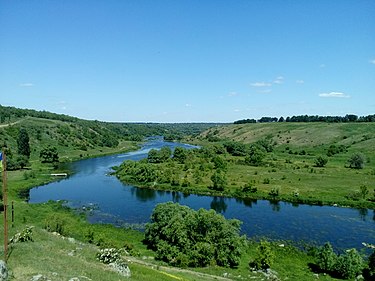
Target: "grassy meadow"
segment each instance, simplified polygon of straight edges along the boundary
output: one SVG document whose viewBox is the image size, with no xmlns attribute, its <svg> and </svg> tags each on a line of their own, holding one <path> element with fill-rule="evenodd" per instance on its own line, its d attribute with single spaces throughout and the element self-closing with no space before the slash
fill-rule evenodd
<svg viewBox="0 0 375 281">
<path fill-rule="evenodd" d="M 255 258 L 258 243 L 250 240 L 242 250 L 241 262 L 238 268 L 225 268 L 212 265 L 204 268 L 179 269 L 171 267 L 160 261 L 155 260 L 155 253 L 143 245 L 144 234 L 134 230 L 98 224 L 92 225 L 87 222 L 84 214 L 63 207 L 60 202 L 51 202 L 39 204 L 28 204 L 25 199 L 30 188 L 55 180 L 50 174 L 56 172 L 67 172 L 62 170 L 56 170 L 55 165 L 39 163 L 39 152 L 42 146 L 52 145 L 57 147 L 61 163 L 84 158 L 128 151 L 137 147 L 135 142 L 124 139 L 118 139 L 118 145 L 111 147 L 101 145 L 99 136 L 97 142 L 90 141 L 87 131 L 100 136 L 101 129 L 93 133 L 89 127 L 75 125 L 70 122 L 30 117 L 15 120 L 11 125 L 0 126 L 0 141 L 5 143 L 15 152 L 17 146 L 16 137 L 21 126 L 29 129 L 31 153 L 30 163 L 25 169 L 7 172 L 9 206 L 13 201 L 15 219 L 12 225 L 9 211 L 9 238 L 29 226 L 33 226 L 33 241 L 17 243 L 11 246 L 7 263 L 11 273 L 11 280 L 28 280 L 39 273 L 51 280 L 68 280 L 74 277 L 84 280 L 126 280 L 95 258 L 99 248 L 113 247 L 127 250 L 132 256 L 123 255 L 132 273 L 131 280 L 262 280 L 266 277 L 261 273 L 251 271 L 248 264 Z M 218 192 L 208 188 L 212 183 L 210 179 L 212 169 L 201 175 L 199 183 L 195 183 L 194 168 L 196 164 L 171 164 L 182 182 L 185 179 L 192 184 L 185 186 L 173 186 L 165 184 L 157 184 L 155 188 L 176 189 L 184 191 L 206 194 L 216 192 L 222 195 L 262 198 L 269 198 L 269 192 L 274 188 L 279 189 L 278 200 L 292 200 L 298 191 L 299 198 L 312 203 L 373 206 L 370 200 L 375 186 L 375 150 L 375 125 L 369 123 L 343 124 L 326 124 L 321 123 L 295 124 L 254 124 L 219 126 L 206 131 L 197 137 L 185 139 L 188 142 L 206 146 L 219 145 L 224 141 L 231 140 L 249 144 L 270 136 L 275 143 L 273 152 L 267 154 L 260 166 L 243 165 L 243 156 L 224 155 L 227 165 L 227 185 L 225 191 Z M 311 266 L 316 260 L 306 252 L 296 248 L 286 242 L 271 243 L 275 258 L 272 269 L 276 271 L 280 280 L 313 280 L 317 278 Z M 319 168 L 314 166 L 314 160 L 319 155 L 325 155 L 331 144 L 344 145 L 348 150 L 328 158 L 326 167 Z M 350 169 L 346 167 L 348 156 L 359 151 L 367 158 L 364 169 Z M 361 185 L 367 185 L 369 192 L 365 198 L 353 199 L 347 198 L 348 194 L 359 192 Z M 58 223 L 62 236 L 55 235 L 46 230 L 46 226 Z M 247 183 L 257 188 L 256 193 L 244 194 L 243 188 Z M 338 280 L 326 274 L 319 274 L 319 280 Z M 199 162 L 198 169 L 201 164 L 212 166 L 209 162 Z M 0 236 L 3 237 L 3 224 L 0 228 Z M 4 249 L 0 246 L 0 254 L 2 257 Z M 74 240 L 65 238 L 71 236 Z"/>
</svg>

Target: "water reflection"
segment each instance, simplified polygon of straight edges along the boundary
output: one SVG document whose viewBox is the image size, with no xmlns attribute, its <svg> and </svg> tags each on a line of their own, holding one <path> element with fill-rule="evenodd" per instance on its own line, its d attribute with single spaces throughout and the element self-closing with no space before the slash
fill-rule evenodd
<svg viewBox="0 0 375 281">
<path fill-rule="evenodd" d="M 156 196 L 156 191 L 154 190 L 142 188 L 131 188 L 131 194 L 136 197 L 139 201 L 144 202 L 150 201 L 154 201 L 157 195 Z"/>
<path fill-rule="evenodd" d="M 279 212 L 281 210 L 280 201 L 276 200 L 270 200 L 269 202 L 272 208 L 272 211 L 277 212 Z"/>
<path fill-rule="evenodd" d="M 358 209 L 360 219 L 363 221 L 366 221 L 366 218 L 368 214 L 368 209 Z"/>
<path fill-rule="evenodd" d="M 255 206 L 257 203 L 257 199 L 245 198 L 235 198 L 236 202 L 240 204 L 242 204 L 248 207 L 252 208 L 254 203 Z"/>
<path fill-rule="evenodd" d="M 216 212 L 224 214 L 226 211 L 228 206 L 225 201 L 225 198 L 223 197 L 219 197 L 215 196 L 210 204 L 210 208 L 216 211 Z"/>
</svg>

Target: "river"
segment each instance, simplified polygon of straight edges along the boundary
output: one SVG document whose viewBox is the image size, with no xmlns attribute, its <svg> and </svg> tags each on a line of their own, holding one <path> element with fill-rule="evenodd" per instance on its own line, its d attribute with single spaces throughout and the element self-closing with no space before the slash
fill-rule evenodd
<svg viewBox="0 0 375 281">
<path fill-rule="evenodd" d="M 367 209 L 357 209 L 326 206 L 296 205 L 285 202 L 272 203 L 266 200 L 249 200 L 221 197 L 202 196 L 177 192 L 158 191 L 139 188 L 121 183 L 115 176 L 110 176 L 111 167 L 119 165 L 126 159 L 137 160 L 147 157 L 147 153 L 153 148 L 157 149 L 167 145 L 173 149 L 177 146 L 191 148 L 192 146 L 184 144 L 169 142 L 165 142 L 160 138 L 152 138 L 142 148 L 136 151 L 118 155 L 100 157 L 78 161 L 70 164 L 70 169 L 74 171 L 73 176 L 31 189 L 29 203 L 39 203 L 51 200 L 65 200 L 69 206 L 78 210 L 86 210 L 90 223 L 109 223 L 118 226 L 126 226 L 141 227 L 148 222 L 153 209 L 156 204 L 169 201 L 177 202 L 195 209 L 203 208 L 207 209 L 211 208 L 222 214 L 227 218 L 236 218 L 243 222 L 241 231 L 249 237 L 266 237 L 270 239 L 291 240 L 295 242 L 306 242 L 310 244 L 321 245 L 328 241 L 337 249 L 357 248 L 362 249 L 362 242 L 375 243 L 375 211 Z"/>
</svg>

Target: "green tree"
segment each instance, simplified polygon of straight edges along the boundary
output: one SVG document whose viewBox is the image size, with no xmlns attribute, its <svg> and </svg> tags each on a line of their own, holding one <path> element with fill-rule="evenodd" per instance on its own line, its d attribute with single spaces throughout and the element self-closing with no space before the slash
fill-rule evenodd
<svg viewBox="0 0 375 281">
<path fill-rule="evenodd" d="M 343 254 L 338 257 L 336 265 L 335 265 L 337 273 L 343 278 L 347 279 L 351 279 L 354 278 L 361 273 L 364 267 L 364 263 L 363 259 L 356 249 L 352 249 L 348 250 Z"/>
<path fill-rule="evenodd" d="M 239 265 L 241 254 L 241 248 L 244 244 L 244 238 L 239 235 L 239 231 L 241 222 L 237 220 L 228 220 L 213 210 L 209 210 L 201 209 L 196 211 L 186 206 L 182 206 L 177 203 L 168 202 L 156 205 L 151 217 L 151 222 L 146 225 L 145 236 L 145 241 L 148 247 L 156 251 L 156 258 L 176 266 L 191 266 L 195 267 L 216 264 L 220 266 L 233 267 Z"/>
<path fill-rule="evenodd" d="M 226 158 L 224 158 L 220 156 L 217 155 L 212 158 L 212 162 L 214 163 L 214 168 L 218 170 L 226 171 L 227 169 L 227 163 L 225 159 Z"/>
<path fill-rule="evenodd" d="M 318 249 L 317 258 L 317 264 L 320 269 L 326 272 L 330 272 L 333 271 L 337 260 L 337 255 L 335 254 L 331 245 L 328 241 L 323 247 Z"/>
<path fill-rule="evenodd" d="M 264 149 L 260 147 L 257 145 L 251 145 L 248 151 L 248 153 L 246 157 L 245 158 L 245 163 L 249 165 L 259 166 L 262 162 L 265 156 Z"/>
<path fill-rule="evenodd" d="M 17 141 L 18 150 L 18 154 L 26 156 L 28 159 L 30 156 L 30 152 L 29 137 L 27 132 L 25 128 L 21 128 L 19 132 L 18 138 Z"/>
<path fill-rule="evenodd" d="M 54 163 L 59 162 L 59 157 L 58 152 L 56 147 L 52 146 L 47 146 L 40 151 L 40 159 L 42 163 Z"/>
<path fill-rule="evenodd" d="M 357 169 L 363 169 L 365 161 L 365 156 L 363 154 L 359 153 L 355 153 L 349 158 L 348 163 L 350 168 Z"/>
<path fill-rule="evenodd" d="M 219 191 L 223 191 L 225 188 L 227 184 L 227 180 L 226 175 L 224 172 L 219 171 L 215 171 L 213 175 L 211 176 L 211 180 L 213 184 L 212 188 Z"/>
<path fill-rule="evenodd" d="M 176 147 L 173 153 L 173 159 L 182 164 L 184 163 L 187 157 L 187 150 L 185 148 L 181 147 Z"/>
</svg>

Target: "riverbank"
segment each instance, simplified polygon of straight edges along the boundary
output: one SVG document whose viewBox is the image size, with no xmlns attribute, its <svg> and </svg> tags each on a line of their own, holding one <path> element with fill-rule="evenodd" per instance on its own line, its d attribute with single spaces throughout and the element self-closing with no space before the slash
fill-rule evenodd
<svg viewBox="0 0 375 281">
<path fill-rule="evenodd" d="M 144 237 L 142 233 L 130 229 L 116 228 L 111 225 L 89 224 L 84 213 L 79 214 L 63 206 L 61 202 L 51 202 L 40 204 L 28 204 L 20 200 L 16 200 L 14 205 L 16 219 L 14 225 L 10 230 L 10 237 L 30 225 L 35 226 L 36 235 L 35 241 L 28 244 L 16 245 L 9 258 L 9 264 L 11 268 L 17 275 L 16 280 L 29 280 L 31 272 L 36 272 L 50 277 L 51 281 L 60 279 L 50 275 L 57 272 L 57 276 L 72 277 L 78 273 L 94 280 L 102 280 L 102 274 L 107 271 L 94 257 L 97 247 L 107 247 L 124 248 L 139 260 L 145 260 L 149 263 L 154 264 L 154 269 L 147 266 L 130 264 L 130 268 L 134 270 L 132 280 L 169 280 L 166 275 L 160 272 L 160 267 L 166 264 L 154 260 L 155 254 L 146 248 L 142 241 Z M 311 280 L 315 273 L 310 269 L 309 264 L 314 262 L 314 258 L 310 256 L 305 252 L 296 249 L 289 243 L 282 242 L 271 244 L 277 258 L 273 268 L 281 279 L 289 278 L 291 280 Z M 257 244 L 249 243 L 244 249 L 239 268 L 231 269 L 214 266 L 200 269 L 190 269 L 192 270 L 213 275 L 212 280 L 225 276 L 233 280 L 259 279 L 264 278 L 264 274 L 250 271 L 248 263 L 255 258 Z M 63 235 L 85 243 L 78 246 L 73 246 L 59 240 L 44 231 L 47 225 L 56 225 Z M 188 273 L 167 273 L 183 280 L 196 280 L 196 275 Z M 90 275 L 87 270 L 76 271 L 80 268 L 86 269 L 92 267 L 96 269 Z M 328 276 L 320 275 L 322 280 L 335 280 Z M 15 186 L 9 183 L 10 189 Z M 173 281 L 177 278 L 169 276 Z M 38 253 L 35 257 L 34 251 Z M 117 276 L 110 274 L 113 278 Z"/>
</svg>

